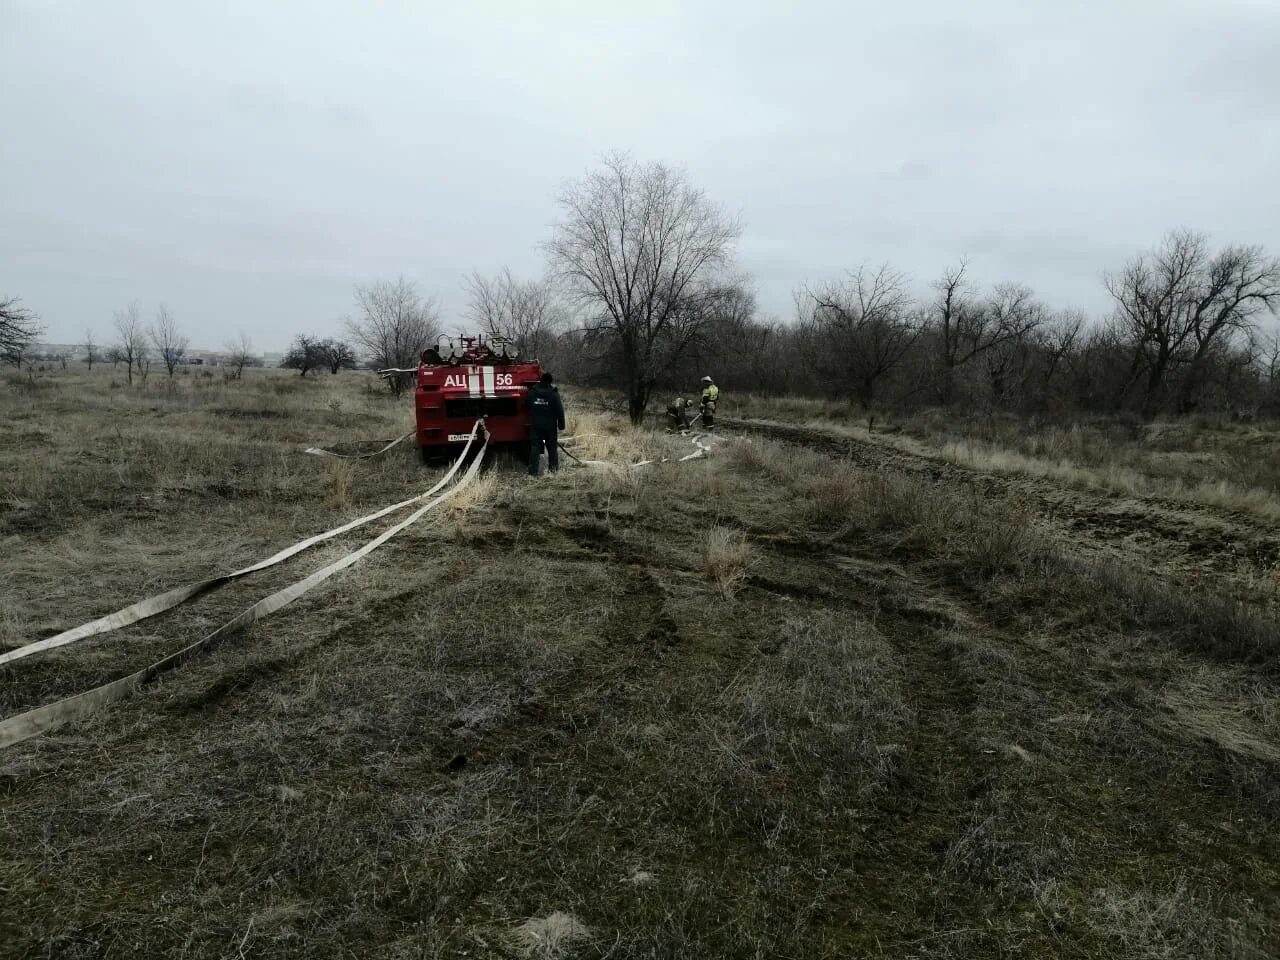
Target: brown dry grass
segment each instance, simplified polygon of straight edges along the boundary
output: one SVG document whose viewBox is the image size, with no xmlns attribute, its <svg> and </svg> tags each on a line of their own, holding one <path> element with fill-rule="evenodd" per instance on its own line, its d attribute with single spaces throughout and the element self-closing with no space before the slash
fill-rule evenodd
<svg viewBox="0 0 1280 960">
<path fill-rule="evenodd" d="M 715 582 L 724 598 L 731 599 L 745 580 L 752 561 L 752 548 L 744 534 L 740 531 L 720 526 L 714 526 L 706 534 L 703 568 L 708 577 Z"/>
<path fill-rule="evenodd" d="M 0 953 L 15 955 L 512 957 L 531 956 L 1260 957 L 1276 955 L 1280 910 L 1272 876 L 1280 851 L 1269 825 L 1280 812 L 1280 707 L 1265 609 L 1212 604 L 1219 580 L 1188 587 L 1120 558 L 1108 566 L 1059 535 L 1040 507 L 996 486 L 981 496 L 944 478 L 759 438 L 723 437 L 709 459 L 626 466 L 684 455 L 689 443 L 579 408 L 566 389 L 575 446 L 614 467 L 573 467 L 533 484 L 516 468 L 493 470 L 460 502 L 291 608 L 100 716 L 1 754 Z M 240 384 L 194 378 L 130 391 L 63 375 L 0 386 L 0 592 L 2 642 L 19 644 L 167 586 L 249 561 L 342 518 L 420 491 L 431 479 L 406 452 L 338 467 L 301 449 L 403 433 L 408 413 L 348 374 L 311 381 L 262 372 Z M 345 540 L 124 632 L 16 665 L 0 675 L 5 714 L 131 670 L 351 545 Z"/>
<path fill-rule="evenodd" d="M 1280 520 L 1280 426 L 1273 424 L 1241 424 L 1222 418 L 1205 417 L 1146 424 L 1097 418 L 1064 423 L 1028 421 L 1008 415 L 976 416 L 932 411 L 906 416 L 885 416 L 871 423 L 854 408 L 837 403 L 799 398 L 734 397 L 733 416 L 802 424 L 861 440 L 890 445 L 912 454 L 927 455 L 983 473 L 1010 474 L 1040 478 L 1087 490 L 1097 490 L 1137 497 L 1161 497 L 1192 504 L 1245 512 L 1268 521 Z"/>
</svg>

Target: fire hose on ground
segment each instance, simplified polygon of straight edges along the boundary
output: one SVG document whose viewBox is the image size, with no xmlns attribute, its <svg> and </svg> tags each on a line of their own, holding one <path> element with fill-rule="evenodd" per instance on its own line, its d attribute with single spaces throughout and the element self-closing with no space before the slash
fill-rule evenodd
<svg viewBox="0 0 1280 960">
<path fill-rule="evenodd" d="M 82 719 L 111 703 L 124 698 L 231 635 L 283 608 L 338 572 L 354 564 L 466 487 L 477 474 L 488 445 L 488 433 L 477 419 L 462 452 L 443 477 L 427 491 L 291 545 L 264 560 L 227 574 L 187 584 L 139 601 L 107 615 L 49 637 L 0 654 L 0 666 L 48 650 L 59 648 L 151 618 L 240 578 L 278 564 L 318 544 L 417 503 L 429 500 L 412 514 L 357 549 L 296 582 L 261 599 L 207 635 L 129 675 L 52 703 L 0 720 L 0 749 L 12 746 L 75 719 Z M 455 485 L 441 493 L 461 468 L 480 430 L 486 435 L 479 452 Z M 695 451 L 674 461 L 683 462 L 706 456 L 711 448 L 701 442 L 703 434 L 691 436 Z M 581 465 L 608 465 L 608 461 L 582 460 L 558 444 L 569 457 Z M 362 459 L 383 453 L 413 434 L 395 440 L 374 453 L 349 458 Z M 660 460 L 644 460 L 627 466 L 632 469 L 670 460 L 664 457 Z M 311 447 L 306 452 L 342 456 Z"/>
<path fill-rule="evenodd" d="M 385 446 L 373 452 L 364 454 L 340 454 L 323 448 L 313 447 L 303 450 L 306 454 L 326 456 L 343 459 L 367 459 L 379 456 L 404 441 L 414 436 L 414 431 L 410 432 L 404 435 L 386 442 Z"/>
<path fill-rule="evenodd" d="M 370 541 L 324 567 L 258 601 L 209 634 L 131 674 L 89 690 L 0 721 L 0 748 L 9 747 L 69 721 L 86 717 L 109 703 L 125 698 L 159 676 L 174 669 L 233 634 L 283 608 L 335 574 L 358 562 L 429 512 L 467 487 L 480 468 L 488 441 L 487 430 L 479 452 L 458 482 Z M 225 576 L 191 584 L 139 602 L 110 615 L 4 654 L 0 663 L 9 662 L 31 654 L 119 628 L 157 614 L 241 576 L 271 566 L 315 544 L 429 497 L 448 483 L 463 462 L 483 425 L 478 419 L 462 453 L 442 480 L 430 491 L 296 544 L 259 563 Z"/>
</svg>

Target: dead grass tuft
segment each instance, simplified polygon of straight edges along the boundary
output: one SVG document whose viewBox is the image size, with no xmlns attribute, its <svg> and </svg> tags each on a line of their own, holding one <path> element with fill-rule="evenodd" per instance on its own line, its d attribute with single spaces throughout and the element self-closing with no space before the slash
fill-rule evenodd
<svg viewBox="0 0 1280 960">
<path fill-rule="evenodd" d="M 571 948 L 590 938 L 590 930 L 571 914 L 557 911 L 543 918 L 530 918 L 515 928 L 513 936 L 517 946 L 526 956 L 551 960 L 565 955 Z"/>
<path fill-rule="evenodd" d="M 444 502 L 441 506 L 446 515 L 452 518 L 456 518 L 477 507 L 491 502 L 502 485 L 500 477 L 495 471 L 482 471 L 472 479 L 470 483 L 456 495 Z"/>
<path fill-rule="evenodd" d="M 731 599 L 744 582 L 752 562 L 752 548 L 743 532 L 716 525 L 706 534 L 703 568 L 707 576 L 716 583 L 721 594 L 726 599 Z"/>
<path fill-rule="evenodd" d="M 727 459 L 732 466 L 749 474 L 762 476 L 772 480 L 781 480 L 795 477 L 798 472 L 804 473 L 806 467 L 824 471 L 830 466 L 828 460 L 802 448 L 759 439 L 754 437 L 745 437 L 730 446 Z"/>
<path fill-rule="evenodd" d="M 352 502 L 352 489 L 355 482 L 355 469 L 350 461 L 326 457 L 327 461 L 325 472 L 326 504 L 333 509 L 340 510 L 348 508 Z"/>
<path fill-rule="evenodd" d="M 1164 889 L 1148 888 L 1127 889 L 1114 884 L 1097 890 L 1090 906 L 1090 918 L 1126 956 L 1139 960 L 1179 960 L 1190 957 L 1259 957 L 1250 928 L 1258 926 L 1251 900 L 1235 907 L 1245 914 L 1222 923 L 1223 903 L 1214 903 L 1223 899 L 1195 891 L 1184 875 Z"/>
<path fill-rule="evenodd" d="M 661 459 L 666 453 L 663 442 L 663 435 L 647 428 L 633 426 L 624 419 L 607 414 L 590 412 L 572 412 L 572 405 L 566 433 L 571 439 L 564 444 L 579 459 L 602 461 L 622 467 L 647 459 Z M 562 464 L 568 459 L 562 455 Z M 572 398 L 567 398 L 569 404 Z"/>
</svg>

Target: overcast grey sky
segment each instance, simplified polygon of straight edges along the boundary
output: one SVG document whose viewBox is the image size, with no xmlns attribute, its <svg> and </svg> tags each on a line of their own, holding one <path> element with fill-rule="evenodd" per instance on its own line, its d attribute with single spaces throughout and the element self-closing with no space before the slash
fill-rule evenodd
<svg viewBox="0 0 1280 960">
<path fill-rule="evenodd" d="M 260 349 L 279 349 L 298 331 L 334 332 L 352 305 L 352 284 L 403 274 L 437 297 L 451 326 L 466 304 L 461 281 L 474 269 L 539 274 L 558 187 L 613 148 L 683 166 L 708 195 L 746 218 L 739 256 L 768 312 L 788 315 L 793 286 L 867 262 L 889 261 L 912 276 L 921 290 L 946 265 L 967 254 L 976 279 L 1026 281 L 1053 304 L 1105 311 L 1099 276 L 1178 225 L 1206 230 L 1218 241 L 1258 242 L 1280 253 L 1280 0 L 832 2 L 333 3 L 53 2 L 0 0 L 0 294 L 16 295 L 45 318 L 50 341 L 77 340 L 87 326 L 106 338 L 113 311 L 136 297 L 148 312 L 165 300 L 198 345 L 214 347 L 242 327 Z"/>
</svg>

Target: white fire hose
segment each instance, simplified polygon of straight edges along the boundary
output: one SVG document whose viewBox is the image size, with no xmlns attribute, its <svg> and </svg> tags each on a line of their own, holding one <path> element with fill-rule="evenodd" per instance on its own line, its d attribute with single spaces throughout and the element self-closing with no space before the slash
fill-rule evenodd
<svg viewBox="0 0 1280 960">
<path fill-rule="evenodd" d="M 306 577 L 263 598 L 209 634 L 131 674 L 89 690 L 0 721 L 0 748 L 11 746 L 67 722 L 87 716 L 103 706 L 126 697 L 160 675 L 173 670 L 222 639 L 283 608 L 335 574 L 361 560 L 430 511 L 467 487 L 478 471 L 488 442 L 487 430 L 480 451 L 458 482 L 370 541 Z M 224 576 L 190 584 L 138 602 L 115 613 L 48 638 L 3 654 L 0 664 L 121 627 L 155 615 L 232 580 L 280 562 L 313 545 L 427 498 L 447 484 L 461 465 L 483 425 L 477 419 L 463 451 L 443 479 L 425 493 L 296 544 L 259 563 Z"/>
<path fill-rule="evenodd" d="M 427 491 L 291 545 L 264 560 L 224 575 L 190 583 L 142 600 L 107 615 L 52 636 L 0 654 L 0 666 L 48 650 L 70 645 L 86 638 L 116 630 L 167 611 L 187 601 L 250 574 L 274 566 L 311 547 L 422 501 L 428 501 L 408 516 L 373 539 L 304 578 L 261 599 L 207 635 L 129 675 L 0 721 L 0 748 L 12 746 L 72 720 L 85 718 L 107 704 L 125 698 L 157 677 L 176 668 L 232 634 L 285 607 L 337 573 L 358 562 L 426 514 L 464 489 L 476 476 L 488 445 L 487 429 L 479 453 L 455 485 L 441 493 L 461 467 L 484 423 L 477 419 L 460 456 L 441 479 Z M 684 462 L 706 456 L 712 448 L 702 442 L 706 435 L 697 433 L 690 438 L 695 450 L 673 462 Z M 357 460 L 382 453 L 414 434 L 398 438 L 375 453 L 351 457 Z M 665 458 L 627 465 L 631 469 L 671 460 Z M 580 464 L 608 466 L 608 462 L 574 458 Z M 311 447 L 308 453 L 344 456 Z"/>
</svg>

